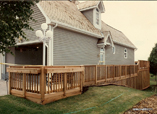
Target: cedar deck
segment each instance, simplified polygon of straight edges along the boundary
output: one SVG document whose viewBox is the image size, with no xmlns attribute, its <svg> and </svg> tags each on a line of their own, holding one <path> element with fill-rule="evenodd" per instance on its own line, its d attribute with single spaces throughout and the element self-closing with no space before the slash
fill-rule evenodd
<svg viewBox="0 0 157 114">
<path fill-rule="evenodd" d="M 51 102 L 71 96 L 77 95 L 82 93 L 82 90 L 83 86 L 100 85 L 106 85 L 110 84 L 121 85 L 141 90 L 146 88 L 150 86 L 149 80 L 150 76 L 149 75 L 149 62 L 147 61 L 138 61 L 139 65 L 95 65 L 73 66 L 21 66 L 10 66 L 7 70 L 9 73 L 9 93 L 16 96 L 25 98 L 37 103 L 42 104 L 50 103 Z"/>
</svg>

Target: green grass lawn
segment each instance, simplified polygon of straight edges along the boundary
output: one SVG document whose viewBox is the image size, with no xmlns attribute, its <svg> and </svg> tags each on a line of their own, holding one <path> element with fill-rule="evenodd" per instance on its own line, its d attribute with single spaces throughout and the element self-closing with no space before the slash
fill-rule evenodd
<svg viewBox="0 0 157 114">
<path fill-rule="evenodd" d="M 57 113 L 55 114 L 70 113 L 68 114 L 72 113 L 77 112 L 77 114 L 90 114 L 88 113 L 97 114 L 120 114 L 129 109 L 143 99 L 144 99 L 153 95 L 154 93 L 151 87 L 147 89 L 142 91 L 125 87 L 117 86 L 109 85 L 111 86 L 94 87 L 90 87 L 88 91 L 81 95 L 79 95 L 71 97 L 54 102 L 44 105 L 40 105 L 32 102 L 28 100 L 10 95 L 0 97 L 0 114 L 10 113 L 14 114 L 18 114 L 24 113 L 22 114 L 33 113 L 39 113 L 52 114 Z M 150 81 L 151 85 L 155 82 L 152 80 Z"/>
<path fill-rule="evenodd" d="M 150 78 L 150 85 L 156 85 L 155 76 L 151 77 Z M 157 80 L 157 77 L 156 78 Z"/>
</svg>

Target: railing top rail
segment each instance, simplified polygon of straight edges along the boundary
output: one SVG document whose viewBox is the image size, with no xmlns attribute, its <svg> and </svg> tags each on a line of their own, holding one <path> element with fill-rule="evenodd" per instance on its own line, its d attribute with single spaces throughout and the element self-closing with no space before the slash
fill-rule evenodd
<svg viewBox="0 0 157 114">
<path fill-rule="evenodd" d="M 78 68 L 74 68 L 76 67 L 72 68 L 62 68 L 64 69 L 58 68 L 45 68 L 45 73 L 64 73 L 77 72 L 83 72 L 84 71 L 84 67 Z"/>
<path fill-rule="evenodd" d="M 7 72 L 21 73 L 26 73 L 37 74 L 41 73 L 41 68 L 16 68 L 12 67 L 14 68 L 10 67 L 12 68 L 7 68 Z"/>
<path fill-rule="evenodd" d="M 73 67 L 77 68 L 84 67 L 83 65 L 76 65 L 78 66 L 72 65 L 74 66 L 70 65 L 68 66 L 45 66 L 45 68 L 73 68 Z"/>
</svg>

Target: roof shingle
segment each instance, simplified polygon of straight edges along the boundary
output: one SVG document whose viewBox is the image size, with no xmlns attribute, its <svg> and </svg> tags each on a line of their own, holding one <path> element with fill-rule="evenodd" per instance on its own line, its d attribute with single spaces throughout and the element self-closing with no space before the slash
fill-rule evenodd
<svg viewBox="0 0 157 114">
<path fill-rule="evenodd" d="M 90 7 L 97 6 L 97 4 L 101 1 L 88 1 L 84 2 L 80 2 L 78 5 L 78 9 L 80 10 L 85 9 Z"/>
<path fill-rule="evenodd" d="M 134 44 L 120 31 L 108 25 L 102 21 L 102 24 L 101 28 L 102 26 L 101 30 L 103 34 L 105 31 L 110 31 L 112 36 L 113 41 L 119 43 L 123 45 L 128 45 L 129 47 L 136 48 Z"/>
</svg>

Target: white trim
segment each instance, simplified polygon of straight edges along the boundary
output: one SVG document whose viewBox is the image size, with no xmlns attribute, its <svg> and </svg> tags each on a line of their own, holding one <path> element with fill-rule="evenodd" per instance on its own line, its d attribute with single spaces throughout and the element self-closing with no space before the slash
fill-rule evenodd
<svg viewBox="0 0 157 114">
<path fill-rule="evenodd" d="M 103 66 L 105 63 L 105 49 L 103 44 L 103 47 L 100 48 L 100 57 L 99 58 L 100 60 L 101 54 L 102 56 Z M 101 61 L 100 63 L 101 59 L 100 61 L 99 59 L 99 64 L 102 63 Z M 103 50 L 102 52 L 101 50 L 102 48 Z"/>
<path fill-rule="evenodd" d="M 97 6 L 99 9 L 98 5 L 101 4 L 102 8 L 103 8 L 101 12 L 101 13 L 105 13 L 105 9 L 104 5 L 102 1 L 100 1 L 97 5 Z"/>
<path fill-rule="evenodd" d="M 135 47 L 129 46 L 125 44 L 120 43 L 113 40 L 113 42 L 122 46 L 129 47 L 127 48 L 138 49 Z"/>
<path fill-rule="evenodd" d="M 37 6 L 44 16 L 46 20 L 46 22 L 47 24 L 52 22 L 50 20 L 42 8 L 39 3 L 36 4 Z"/>
<path fill-rule="evenodd" d="M 4 57 L 2 54 L 2 63 L 6 63 L 5 62 L 6 53 L 4 53 Z M 6 69 L 4 64 L 3 66 L 2 64 L 2 72 L 5 76 L 5 69 Z"/>
<path fill-rule="evenodd" d="M 54 36 L 54 29 L 59 25 L 56 24 L 53 28 L 50 24 L 49 26 L 49 30 L 51 30 L 53 34 L 52 33 L 52 37 L 50 41 L 49 42 L 48 55 L 49 56 L 47 60 L 48 63 L 46 64 L 50 66 L 54 65 L 54 63 L 53 58 L 54 60 L 53 55 L 53 50 L 54 46 L 53 48 Z"/>
<path fill-rule="evenodd" d="M 91 9 L 97 8 L 97 6 L 91 6 L 93 7 L 83 8 L 85 9 L 81 9 L 78 11 L 85 11 Z"/>
<path fill-rule="evenodd" d="M 77 6 L 79 10 L 80 11 L 84 11 L 96 8 L 98 8 L 98 5 L 101 4 L 103 9 L 102 8 L 101 13 L 104 13 L 105 12 L 105 8 L 103 2 L 101 1 L 100 0 L 96 6 L 86 7 L 88 8 L 79 9 L 79 5 L 77 5 Z"/>
<path fill-rule="evenodd" d="M 115 46 L 112 46 L 112 51 L 114 55 L 116 52 L 116 50 Z M 114 47 L 114 51 L 113 49 Z"/>
<path fill-rule="evenodd" d="M 96 14 L 97 12 L 95 7 L 93 10 L 93 23 L 94 27 L 100 30 L 101 30 L 101 14 L 99 10 L 99 26 L 96 22 L 96 17 L 97 19 Z"/>
<path fill-rule="evenodd" d="M 90 36 L 100 39 L 98 38 L 102 38 L 102 35 L 98 35 L 94 33 L 86 31 L 86 30 L 81 29 L 71 26 L 67 24 L 63 23 L 53 20 L 51 20 L 52 22 L 52 26 L 54 22 L 55 23 L 59 25 L 57 26 L 68 30 L 69 30 L 80 33 Z M 100 34 L 101 34 L 101 33 L 100 32 Z"/>
<path fill-rule="evenodd" d="M 105 45 L 107 45 L 107 41 L 109 37 L 110 40 L 111 41 L 111 44 L 109 45 L 114 46 L 113 40 L 111 39 L 112 36 L 111 35 L 109 31 L 108 35 L 106 36 L 106 38 L 105 38 L 105 42 L 104 41 Z M 112 45 L 111 44 L 112 44 Z"/>
<path fill-rule="evenodd" d="M 16 44 L 17 46 L 22 45 L 32 44 L 37 43 L 42 43 L 42 41 L 36 40 L 32 41 L 27 41 L 22 43 L 18 43 Z"/>
</svg>

